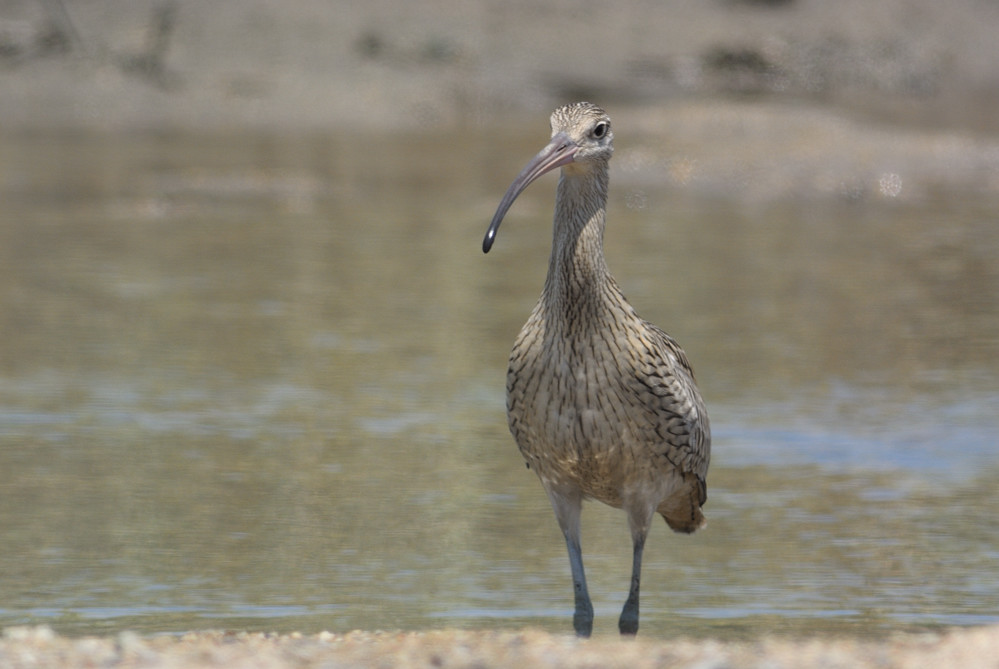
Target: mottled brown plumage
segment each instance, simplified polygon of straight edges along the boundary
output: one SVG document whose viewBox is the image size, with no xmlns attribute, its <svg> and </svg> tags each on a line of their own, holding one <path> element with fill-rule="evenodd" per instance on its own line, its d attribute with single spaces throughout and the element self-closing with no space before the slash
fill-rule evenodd
<svg viewBox="0 0 999 669">
<path fill-rule="evenodd" d="M 583 102 L 560 107 L 551 116 L 552 140 L 522 171 L 505 195 L 488 230 L 483 246 L 488 253 L 501 220 L 516 197 L 539 175 L 561 166 L 555 209 L 553 247 L 543 293 L 513 346 L 507 380 L 507 404 L 510 429 L 529 467 L 537 473 L 551 501 L 568 546 L 576 597 L 574 628 L 581 637 L 591 634 L 593 613 L 586 586 L 580 547 L 580 514 L 582 499 L 593 498 L 626 511 L 634 545 L 631 589 L 619 621 L 621 634 L 637 633 L 642 550 L 654 513 L 659 512 L 674 531 L 689 533 L 702 526 L 710 448 L 710 430 L 707 415 L 686 356 L 672 337 L 639 317 L 623 295 L 606 267 L 603 251 L 609 160 L 613 151 L 609 116 L 594 104 Z"/>
</svg>

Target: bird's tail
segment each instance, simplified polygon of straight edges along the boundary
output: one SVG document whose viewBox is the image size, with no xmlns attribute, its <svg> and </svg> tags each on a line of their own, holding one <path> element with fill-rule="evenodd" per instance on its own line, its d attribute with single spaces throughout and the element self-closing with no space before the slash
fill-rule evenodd
<svg viewBox="0 0 999 669">
<path fill-rule="evenodd" d="M 691 533 L 706 526 L 707 522 L 702 512 L 701 506 L 706 502 L 706 483 L 696 475 L 688 473 L 684 477 L 684 484 L 680 490 L 660 505 L 657 510 L 664 518 L 668 526 L 674 531 L 680 533 Z"/>
</svg>

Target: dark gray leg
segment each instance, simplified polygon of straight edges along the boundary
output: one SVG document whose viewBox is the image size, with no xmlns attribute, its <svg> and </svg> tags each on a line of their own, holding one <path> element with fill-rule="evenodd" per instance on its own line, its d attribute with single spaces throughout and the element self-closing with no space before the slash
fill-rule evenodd
<svg viewBox="0 0 999 669">
<path fill-rule="evenodd" d="M 573 619 L 573 624 L 576 634 L 581 637 L 590 637 L 592 630 L 593 610 L 586 583 L 580 541 L 580 520 L 582 501 L 581 494 L 576 490 L 560 491 L 548 489 L 548 494 L 567 545 L 574 588 L 575 609 Z"/>
<path fill-rule="evenodd" d="M 619 630 L 622 635 L 636 635 L 639 625 L 639 600 L 642 558 L 644 546 L 655 509 L 639 498 L 632 504 L 625 504 L 628 514 L 629 526 L 633 542 L 633 562 L 630 588 L 628 597 L 622 611 L 619 621 Z"/>
<path fill-rule="evenodd" d="M 574 589 L 575 612 L 573 618 L 573 627 L 578 637 L 587 637 L 591 635 L 594 614 L 586 583 L 580 544 L 577 538 L 572 538 L 566 533 L 566 541 L 568 550 Z"/>
<path fill-rule="evenodd" d="M 619 621 L 619 630 L 622 635 L 633 635 L 637 634 L 639 623 L 639 601 L 641 566 L 645 535 L 643 535 L 634 539 L 633 556 L 633 563 L 630 588 L 628 597 L 622 611 Z"/>
</svg>

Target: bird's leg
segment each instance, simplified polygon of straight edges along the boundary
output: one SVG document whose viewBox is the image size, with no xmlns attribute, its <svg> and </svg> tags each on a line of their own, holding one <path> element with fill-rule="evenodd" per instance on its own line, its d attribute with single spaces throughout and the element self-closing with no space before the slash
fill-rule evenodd
<svg viewBox="0 0 999 669">
<path fill-rule="evenodd" d="M 581 548 L 578 536 L 573 538 L 566 534 L 566 539 L 573 581 L 574 591 L 575 609 L 573 617 L 573 626 L 577 636 L 586 638 L 591 635 L 594 614 L 587 587 L 582 558 Z"/>
<path fill-rule="evenodd" d="M 622 635 L 635 635 L 638 629 L 639 617 L 639 600 L 641 565 L 642 555 L 645 537 L 643 536 L 634 542 L 633 563 L 630 590 L 619 620 L 619 630 Z"/>
<path fill-rule="evenodd" d="M 639 513 L 632 511 L 629 515 L 629 523 L 631 530 L 633 542 L 633 562 L 629 594 L 622 611 L 619 621 L 619 630 L 622 635 L 633 635 L 637 634 L 639 623 L 639 609 L 641 566 L 644 546 L 651 520 L 652 512 L 646 513 Z"/>
<path fill-rule="evenodd" d="M 547 490 L 561 529 L 565 537 L 573 580 L 575 609 L 573 619 L 574 629 L 578 637 L 589 637 L 592 631 L 593 617 L 593 610 L 585 578 L 580 540 L 580 520 L 582 500 L 578 493 L 562 494 L 553 490 Z"/>
</svg>

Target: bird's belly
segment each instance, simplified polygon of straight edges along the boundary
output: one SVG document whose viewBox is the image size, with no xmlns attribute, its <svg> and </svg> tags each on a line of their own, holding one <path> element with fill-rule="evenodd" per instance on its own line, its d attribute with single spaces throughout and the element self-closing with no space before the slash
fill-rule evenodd
<svg viewBox="0 0 999 669">
<path fill-rule="evenodd" d="M 546 488 L 573 490 L 613 506 L 621 506 L 621 492 L 628 483 L 641 475 L 643 454 L 647 452 L 636 438 L 632 422 L 617 397 L 618 389 L 605 378 L 597 379 L 585 369 L 572 370 L 556 365 L 539 367 L 533 375 L 521 375 L 518 380 L 531 379 L 535 382 L 513 383 L 508 390 L 508 416 L 511 430 L 528 465 L 538 474 Z"/>
</svg>

